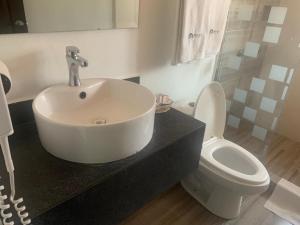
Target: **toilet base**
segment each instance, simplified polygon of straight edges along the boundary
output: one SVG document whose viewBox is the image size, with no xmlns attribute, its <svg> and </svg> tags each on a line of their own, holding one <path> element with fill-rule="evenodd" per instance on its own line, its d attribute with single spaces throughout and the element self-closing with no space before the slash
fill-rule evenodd
<svg viewBox="0 0 300 225">
<path fill-rule="evenodd" d="M 240 211 L 243 197 L 232 192 L 231 191 L 218 188 L 216 188 L 211 195 L 211 196 L 208 201 L 205 205 L 206 208 L 213 213 L 223 218 L 228 219 L 232 219 L 237 217 L 240 215 Z"/>
<path fill-rule="evenodd" d="M 238 217 L 240 213 L 241 206 L 243 197 L 237 193 L 220 186 L 213 184 L 204 179 L 200 181 L 199 178 L 193 174 L 181 181 L 181 184 L 186 191 L 207 209 L 214 214 L 222 218 L 228 219 L 232 219 Z"/>
</svg>

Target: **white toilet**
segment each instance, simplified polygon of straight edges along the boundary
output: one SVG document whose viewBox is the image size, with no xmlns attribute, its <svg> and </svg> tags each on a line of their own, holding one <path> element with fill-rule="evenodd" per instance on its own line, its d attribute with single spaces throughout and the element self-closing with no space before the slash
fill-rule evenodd
<svg viewBox="0 0 300 225">
<path fill-rule="evenodd" d="M 204 88 L 199 97 L 196 103 L 194 111 L 194 117 L 199 120 L 206 123 L 206 128 L 201 156 L 198 169 L 180 182 L 186 191 L 210 211 L 216 215 L 228 219 L 234 218 L 239 216 L 243 196 L 257 194 L 264 192 L 268 188 L 270 181 L 269 175 L 263 164 L 254 156 L 245 149 L 238 145 L 224 139 L 223 135 L 225 127 L 226 115 L 226 108 L 225 95 L 222 87 L 219 83 L 213 82 Z"/>
</svg>

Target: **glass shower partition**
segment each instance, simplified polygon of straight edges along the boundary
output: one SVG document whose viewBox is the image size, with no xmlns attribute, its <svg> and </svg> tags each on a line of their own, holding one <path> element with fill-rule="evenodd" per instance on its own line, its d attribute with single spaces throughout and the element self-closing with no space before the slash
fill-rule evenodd
<svg viewBox="0 0 300 225">
<path fill-rule="evenodd" d="M 232 0 L 231 8 L 229 13 L 226 31 L 216 69 L 215 80 L 220 82 L 225 90 L 227 109 L 227 128 L 225 134 L 229 136 L 231 140 L 237 142 L 241 139 L 248 139 L 242 143 L 248 143 L 247 148 L 258 149 L 266 149 L 270 143 L 281 131 L 279 124 L 285 103 L 295 71 L 299 65 L 300 53 L 299 45 L 300 39 L 300 30 L 298 36 L 295 30 L 297 22 L 297 11 L 292 9 L 292 7 L 300 7 L 299 1 L 291 0 Z M 265 151 L 258 151 L 261 156 Z"/>
</svg>

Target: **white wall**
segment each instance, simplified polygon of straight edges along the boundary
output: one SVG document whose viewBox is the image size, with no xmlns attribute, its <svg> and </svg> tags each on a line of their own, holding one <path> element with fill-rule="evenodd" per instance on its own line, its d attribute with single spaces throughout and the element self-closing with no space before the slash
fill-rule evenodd
<svg viewBox="0 0 300 225">
<path fill-rule="evenodd" d="M 65 45 L 77 45 L 81 50 L 82 56 L 87 58 L 90 64 L 88 68 L 80 70 L 81 78 L 96 77 L 104 77 L 123 78 L 142 75 L 142 84 L 148 87 L 156 93 L 160 92 L 168 94 L 175 100 L 193 100 L 200 90 L 212 78 L 214 63 L 214 58 L 186 65 L 173 66 L 171 64 L 175 49 L 179 0 L 140 0 L 140 14 L 139 29 L 127 30 L 116 30 L 81 32 L 44 34 L 0 35 L 0 59 L 4 61 L 10 69 L 14 85 L 13 89 L 9 95 L 9 103 L 32 98 L 43 89 L 56 83 L 67 82 L 68 78 L 68 72 L 65 57 Z"/>
<path fill-rule="evenodd" d="M 195 63 L 183 66 L 168 66 L 160 68 L 144 74 L 141 78 L 141 84 L 149 88 L 155 93 L 162 93 L 171 96 L 174 101 L 182 103 L 186 103 L 196 101 L 197 97 L 204 86 L 211 82 L 213 74 L 214 73 L 213 68 L 215 60 L 215 56 Z"/>
<path fill-rule="evenodd" d="M 137 32 L 133 30 L 113 30 L 109 31 L 90 32 L 70 33 L 38 34 L 16 35 L 8 35 L 0 37 L 0 59 L 6 63 L 10 71 L 13 81 L 13 88 L 8 97 L 9 103 L 32 98 L 43 89 L 51 85 L 68 81 L 68 70 L 65 58 L 65 45 L 75 45 L 81 48 L 81 55 L 89 60 L 89 68 L 80 69 L 81 78 L 100 76 L 105 77 L 122 78 L 137 75 L 136 64 L 136 52 Z"/>
</svg>

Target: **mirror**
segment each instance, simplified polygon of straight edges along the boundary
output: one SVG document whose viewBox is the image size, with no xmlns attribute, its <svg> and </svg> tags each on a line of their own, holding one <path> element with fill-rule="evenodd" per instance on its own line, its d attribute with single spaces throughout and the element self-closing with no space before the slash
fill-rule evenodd
<svg viewBox="0 0 300 225">
<path fill-rule="evenodd" d="M 0 0 L 0 34 L 19 33 L 30 33 L 53 32 L 81 31 L 88 30 L 118 29 L 125 28 L 138 28 L 139 0 L 90 0 L 86 1 L 80 0 Z"/>
</svg>

